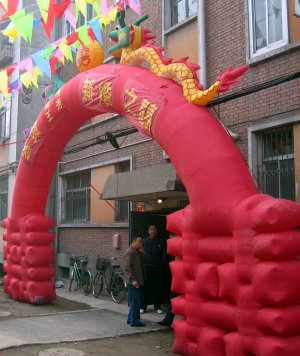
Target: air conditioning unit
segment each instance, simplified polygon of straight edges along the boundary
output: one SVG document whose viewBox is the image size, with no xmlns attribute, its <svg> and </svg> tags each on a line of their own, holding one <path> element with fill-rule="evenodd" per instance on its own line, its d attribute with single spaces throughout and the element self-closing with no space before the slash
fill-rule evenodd
<svg viewBox="0 0 300 356">
<path fill-rule="evenodd" d="M 295 0 L 295 15 L 298 17 L 300 17 L 300 0 Z"/>
</svg>

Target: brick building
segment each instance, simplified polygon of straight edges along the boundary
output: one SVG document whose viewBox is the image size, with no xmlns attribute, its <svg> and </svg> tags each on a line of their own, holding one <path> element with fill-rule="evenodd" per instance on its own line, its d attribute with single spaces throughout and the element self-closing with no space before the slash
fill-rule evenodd
<svg viewBox="0 0 300 356">
<path fill-rule="evenodd" d="M 230 66 L 249 65 L 249 70 L 231 90 L 213 101 L 209 108 L 235 136 L 237 146 L 242 152 L 261 191 L 275 196 L 299 201 L 298 185 L 299 175 L 300 109 L 300 23 L 298 2 L 294 0 L 239 0 L 211 1 L 179 0 L 149 1 L 143 0 L 141 4 L 142 14 L 149 14 L 149 19 L 143 25 L 155 32 L 157 44 L 166 46 L 166 55 L 175 59 L 190 54 L 190 62 L 199 63 L 202 67 L 199 76 L 201 82 L 206 87 L 214 82 L 219 72 Z M 129 243 L 129 236 L 134 233 L 145 233 L 146 224 L 156 219 L 163 230 L 163 223 L 157 216 L 183 207 L 188 203 L 188 199 L 173 168 L 161 148 L 152 140 L 136 132 L 131 132 L 132 126 L 126 118 L 114 114 L 95 118 L 83 126 L 72 139 L 59 163 L 57 171 L 56 217 L 58 264 L 60 276 L 67 276 L 69 271 L 69 253 L 81 254 L 115 256 L 122 260 L 122 256 Z M 63 68 L 64 80 L 72 78 L 77 72 L 76 66 L 68 65 Z M 112 236 L 117 234 L 121 235 L 121 249 L 114 249 Z M 107 27 L 103 33 L 106 49 L 111 46 L 106 37 L 116 24 Z M 137 17 L 128 9 L 125 22 L 130 23 Z M 106 56 L 106 63 L 115 62 L 114 58 Z M 206 132 L 199 132 L 199 145 Z M 68 28 L 67 23 L 61 23 L 62 31 Z M 130 213 L 137 210 L 145 210 L 144 214 Z M 99 197 L 110 199 L 107 203 Z M 163 198 L 159 205 L 158 198 Z"/>
</svg>

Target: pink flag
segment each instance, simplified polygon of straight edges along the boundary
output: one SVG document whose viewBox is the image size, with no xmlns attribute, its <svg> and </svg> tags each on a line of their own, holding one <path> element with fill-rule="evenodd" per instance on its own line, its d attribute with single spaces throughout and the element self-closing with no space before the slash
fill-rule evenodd
<svg viewBox="0 0 300 356">
<path fill-rule="evenodd" d="M 140 16 L 141 16 L 140 1 L 138 0 L 128 0 L 128 4 L 130 8 Z"/>
<path fill-rule="evenodd" d="M 67 19 L 73 28 L 76 28 L 76 17 L 73 15 L 69 9 L 67 9 L 64 14 L 65 14 L 66 19 Z"/>
<path fill-rule="evenodd" d="M 107 18 L 108 16 L 108 11 L 107 0 L 101 0 L 101 7 L 100 9 L 102 14 L 106 16 Z"/>
</svg>

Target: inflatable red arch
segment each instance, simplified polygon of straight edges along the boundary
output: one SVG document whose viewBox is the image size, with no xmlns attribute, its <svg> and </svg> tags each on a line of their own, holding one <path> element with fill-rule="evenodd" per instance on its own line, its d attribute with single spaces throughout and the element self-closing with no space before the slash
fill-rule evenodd
<svg viewBox="0 0 300 356">
<path fill-rule="evenodd" d="M 174 323 L 175 338 L 174 351 L 186 355 L 300 355 L 300 285 L 299 281 L 300 263 L 296 258 L 300 253 L 300 234 L 294 230 L 300 223 L 300 208 L 298 204 L 285 200 L 274 199 L 266 195 L 258 194 L 242 156 L 218 120 L 205 108 L 189 103 L 182 95 L 182 88 L 174 82 L 157 76 L 143 67 L 120 65 L 103 65 L 79 75 L 63 86 L 47 104 L 39 116 L 24 147 L 17 174 L 10 217 L 4 221 L 6 245 L 4 249 L 5 267 L 5 292 L 17 300 L 33 303 L 46 303 L 55 300 L 54 275 L 54 250 L 49 245 L 55 238 L 49 231 L 53 223 L 44 213 L 51 180 L 58 161 L 67 143 L 85 121 L 99 114 L 112 112 L 127 116 L 136 127 L 146 134 L 155 138 L 171 159 L 189 195 L 190 206 L 167 217 L 168 229 L 175 232 L 178 236 L 169 241 L 168 252 L 178 257 L 171 265 L 172 275 L 172 289 L 182 294 L 172 301 L 173 311 L 183 317 Z"/>
</svg>

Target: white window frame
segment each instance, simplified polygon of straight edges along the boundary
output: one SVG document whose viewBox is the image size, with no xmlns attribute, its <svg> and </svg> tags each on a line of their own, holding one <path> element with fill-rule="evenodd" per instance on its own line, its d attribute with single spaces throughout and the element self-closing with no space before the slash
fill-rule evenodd
<svg viewBox="0 0 300 356">
<path fill-rule="evenodd" d="M 3 106 L 0 113 L 0 142 L 2 142 L 9 139 L 10 138 L 10 134 L 11 114 L 11 103 L 9 100 L 6 105 L 7 106 Z"/>
<path fill-rule="evenodd" d="M 249 30 L 250 58 L 257 57 L 274 50 L 288 44 L 288 15 L 287 0 L 281 0 L 282 8 L 282 26 L 283 36 L 282 40 L 269 44 L 265 47 L 256 51 L 255 52 L 254 36 L 253 19 L 254 21 L 253 4 L 254 0 L 248 0 L 248 14 Z M 268 21 L 267 24 L 268 27 Z M 268 35 L 268 30 L 267 33 Z"/>
</svg>

